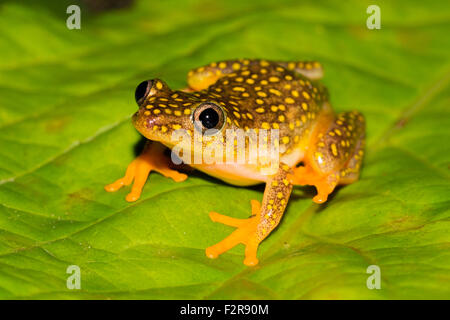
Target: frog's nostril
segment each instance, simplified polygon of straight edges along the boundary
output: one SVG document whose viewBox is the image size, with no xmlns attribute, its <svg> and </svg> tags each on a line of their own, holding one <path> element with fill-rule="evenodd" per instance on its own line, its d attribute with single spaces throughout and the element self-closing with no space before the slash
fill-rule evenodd
<svg viewBox="0 0 450 320">
<path fill-rule="evenodd" d="M 145 98 L 148 94 L 151 88 L 151 81 L 147 80 L 140 83 L 137 87 L 135 91 L 135 99 L 138 104 L 142 101 L 141 100 Z"/>
</svg>

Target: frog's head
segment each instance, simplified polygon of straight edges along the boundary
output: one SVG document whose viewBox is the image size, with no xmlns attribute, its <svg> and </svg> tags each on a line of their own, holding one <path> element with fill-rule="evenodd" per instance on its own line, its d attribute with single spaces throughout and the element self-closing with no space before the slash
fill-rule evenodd
<svg viewBox="0 0 450 320">
<path fill-rule="evenodd" d="M 169 147 L 171 147 L 179 142 L 173 141 L 172 134 L 175 130 L 184 129 L 192 137 L 195 130 L 203 133 L 209 129 L 223 130 L 226 125 L 226 113 L 222 107 L 213 100 L 205 99 L 200 99 L 197 93 L 192 93 L 180 91 L 172 91 L 161 79 L 145 80 L 137 86 L 135 93 L 135 99 L 140 109 L 133 115 L 133 123 L 137 130 L 147 138 L 151 140 L 158 141 Z"/>
</svg>

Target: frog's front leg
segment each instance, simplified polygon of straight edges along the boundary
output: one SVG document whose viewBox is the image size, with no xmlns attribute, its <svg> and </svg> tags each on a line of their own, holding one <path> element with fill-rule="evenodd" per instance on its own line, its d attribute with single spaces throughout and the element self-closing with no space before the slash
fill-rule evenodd
<svg viewBox="0 0 450 320">
<path fill-rule="evenodd" d="M 289 180 L 295 184 L 304 185 L 314 185 L 318 193 L 313 199 L 314 202 L 319 203 L 325 202 L 330 194 L 338 184 L 350 184 L 358 179 L 363 154 L 365 138 L 365 122 L 363 116 L 357 111 L 340 113 L 337 117 L 330 120 L 324 116 L 325 121 L 318 123 L 311 140 L 309 148 L 304 160 L 304 166 L 294 168 L 294 174 L 288 176 Z"/>
<path fill-rule="evenodd" d="M 238 228 L 226 238 L 218 243 L 206 249 L 206 255 L 210 258 L 216 258 L 221 254 L 229 250 L 240 243 L 246 245 L 244 265 L 253 266 L 258 263 L 257 254 L 258 247 L 261 241 L 269 235 L 272 230 L 274 230 L 280 221 L 290 196 L 292 189 L 292 185 L 287 178 L 287 175 L 293 171 L 286 165 L 282 164 L 277 173 L 267 181 L 263 199 L 262 205 L 256 200 L 251 200 L 252 210 L 252 216 L 247 219 L 238 219 L 225 216 L 215 212 L 210 212 L 210 217 L 214 222 L 218 222 Z"/>
<path fill-rule="evenodd" d="M 187 175 L 169 168 L 170 159 L 164 154 L 165 147 L 160 143 L 148 140 L 141 155 L 131 162 L 127 168 L 125 176 L 119 179 L 113 183 L 105 186 L 105 190 L 109 192 L 114 192 L 120 189 L 121 187 L 130 185 L 134 181 L 131 192 L 126 196 L 126 200 L 130 202 L 138 200 L 141 194 L 142 189 L 148 177 L 149 173 L 153 170 L 160 173 L 166 177 L 169 177 L 178 182 L 184 181 L 187 177 Z"/>
</svg>

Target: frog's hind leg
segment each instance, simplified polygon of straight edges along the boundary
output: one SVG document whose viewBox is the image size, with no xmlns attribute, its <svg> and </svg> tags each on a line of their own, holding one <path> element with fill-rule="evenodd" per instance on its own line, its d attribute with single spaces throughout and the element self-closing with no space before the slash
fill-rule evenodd
<svg viewBox="0 0 450 320">
<path fill-rule="evenodd" d="M 126 171 L 125 176 L 106 186 L 105 185 L 105 190 L 109 192 L 114 192 L 120 189 L 121 187 L 130 185 L 134 181 L 131 191 L 126 197 L 127 201 L 132 202 L 138 200 L 140 196 L 149 174 L 152 170 L 156 171 L 167 177 L 169 177 L 178 182 L 184 181 L 187 177 L 187 175 L 179 172 L 170 168 L 170 159 L 164 155 L 164 146 L 157 142 L 149 141 L 144 148 L 143 153 L 130 163 Z"/>
<path fill-rule="evenodd" d="M 193 69 L 189 71 L 187 79 L 188 83 L 190 89 L 196 91 L 204 90 L 217 81 L 217 80 L 226 75 L 234 72 L 241 69 L 250 64 L 251 60 L 245 59 L 240 59 L 236 60 L 229 60 L 217 62 L 214 62 L 208 65 Z"/>
<path fill-rule="evenodd" d="M 310 79 L 314 80 L 321 79 L 323 76 L 323 70 L 322 66 L 319 62 L 315 61 L 289 61 L 285 62 L 276 62 L 280 65 L 290 70 L 300 74 L 309 78 Z"/>
<path fill-rule="evenodd" d="M 314 202 L 319 203 L 325 202 L 330 194 L 338 184 L 348 184 L 357 180 L 359 176 L 359 172 L 362 160 L 365 134 L 365 122 L 363 116 L 359 113 L 354 111 L 341 113 L 332 122 L 319 123 L 314 131 L 308 152 L 306 153 L 303 166 L 294 169 L 294 174 L 289 177 L 294 184 L 307 185 L 314 185 L 318 193 L 313 199 Z"/>
</svg>

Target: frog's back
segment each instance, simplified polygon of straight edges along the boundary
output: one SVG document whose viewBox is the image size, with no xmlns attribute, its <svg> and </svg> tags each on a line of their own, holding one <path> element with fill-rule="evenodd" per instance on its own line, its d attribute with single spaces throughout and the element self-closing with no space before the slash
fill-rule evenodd
<svg viewBox="0 0 450 320">
<path fill-rule="evenodd" d="M 286 64 L 261 60 L 253 60 L 247 65 L 241 65 L 239 69 L 222 77 L 205 91 L 208 96 L 213 97 L 227 112 L 227 122 L 245 130 L 254 129 L 279 129 L 280 139 L 280 154 L 287 156 L 296 150 L 301 149 L 303 144 L 307 141 L 310 133 L 323 109 L 327 107 L 328 94 L 326 88 L 317 81 L 313 81 L 297 72 Z"/>
</svg>

